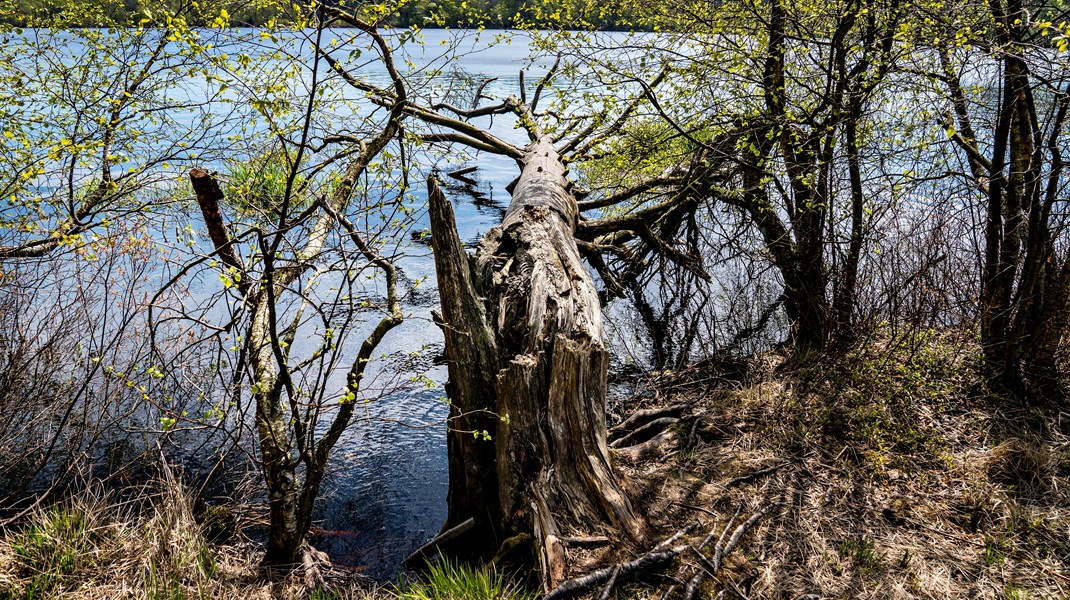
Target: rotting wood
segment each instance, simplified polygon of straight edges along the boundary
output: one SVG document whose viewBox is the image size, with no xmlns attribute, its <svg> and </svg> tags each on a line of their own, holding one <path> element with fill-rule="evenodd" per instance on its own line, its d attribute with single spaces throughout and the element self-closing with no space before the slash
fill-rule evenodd
<svg viewBox="0 0 1070 600">
<path fill-rule="evenodd" d="M 402 566 L 407 568 L 411 568 L 418 564 L 419 560 L 427 560 L 431 558 L 443 548 L 462 538 L 472 529 L 476 527 L 476 522 L 474 518 L 470 518 L 460 524 L 441 533 L 432 540 L 419 548 L 411 554 L 403 561 Z"/>
<path fill-rule="evenodd" d="M 493 445 L 477 439 L 470 433 L 495 429 L 492 414 L 497 402 L 494 391 L 498 366 L 495 335 L 489 324 L 482 299 L 478 295 L 469 259 L 458 234 L 452 207 L 433 179 L 428 179 L 429 211 L 437 277 L 441 302 L 441 325 L 445 338 L 448 372 L 447 393 L 450 399 L 450 425 L 447 439 L 450 482 L 447 499 L 448 513 L 443 532 L 475 517 L 486 536 L 483 540 L 473 540 L 473 545 L 490 545 L 495 536 L 500 513 Z"/>
<path fill-rule="evenodd" d="M 566 571 L 565 558 L 565 549 L 559 539 L 559 532 L 553 515 L 548 507 L 547 501 L 541 490 L 541 486 L 533 486 L 532 491 L 533 498 L 532 506 L 535 513 L 534 531 L 537 539 L 541 540 L 540 559 L 544 588 L 548 590 L 564 579 L 564 575 Z"/>
<path fill-rule="evenodd" d="M 648 440 L 664 430 L 668 427 L 678 422 L 681 419 L 674 417 L 662 417 L 651 421 L 645 424 L 624 436 L 615 440 L 610 443 L 610 448 L 619 448 L 631 446 Z"/>
<path fill-rule="evenodd" d="M 641 541 L 642 524 L 611 470 L 604 411 L 609 357 L 603 343 L 601 306 L 594 282 L 582 260 L 574 235 L 579 214 L 567 170 L 549 137 L 538 137 L 524 152 L 522 173 L 512 190 L 512 199 L 501 224 L 485 234 L 471 260 L 461 247 L 450 205 L 433 181 L 429 182 L 432 238 L 440 291 L 450 381 L 447 388 L 453 407 L 450 440 L 451 489 L 448 525 L 471 517 L 488 524 L 498 541 L 534 530 L 547 590 L 565 578 L 563 534 L 555 523 L 583 524 L 586 531 L 605 532 L 608 539 Z M 493 434 L 490 441 L 472 438 L 483 430 Z M 493 557 L 495 548 L 484 548 L 483 553 Z"/>
<path fill-rule="evenodd" d="M 235 269 L 240 273 L 244 273 L 244 268 L 236 252 L 223 218 L 220 205 L 224 198 L 224 194 L 215 177 L 205 169 L 193 168 L 188 174 L 210 238 L 213 244 L 216 253 L 224 264 Z M 237 279 L 237 286 L 244 295 L 248 290 L 248 278 L 242 277 Z"/>
</svg>

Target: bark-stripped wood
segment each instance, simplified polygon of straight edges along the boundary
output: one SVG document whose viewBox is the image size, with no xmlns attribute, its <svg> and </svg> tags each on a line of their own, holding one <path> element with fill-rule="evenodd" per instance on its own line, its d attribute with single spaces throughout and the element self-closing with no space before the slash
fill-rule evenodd
<svg viewBox="0 0 1070 600">
<path fill-rule="evenodd" d="M 647 573 L 661 571 L 686 552 L 690 552 L 702 564 L 702 569 L 689 583 L 684 595 L 686 600 L 693 600 L 706 574 L 716 576 L 723 563 L 723 559 L 739 545 L 744 535 L 755 527 L 760 520 L 778 505 L 770 503 L 752 515 L 748 520 L 736 527 L 726 542 L 725 538 L 738 513 L 726 524 L 715 546 L 713 559 L 709 559 L 700 551 L 712 541 L 718 528 L 716 524 L 700 543 L 696 545 L 681 541 L 698 527 L 698 522 L 694 522 L 642 555 L 630 561 L 614 564 L 580 577 L 565 581 L 547 593 L 543 600 L 562 600 L 582 595 L 603 584 L 607 584 L 603 591 L 603 597 L 610 591 L 618 580 L 633 579 Z M 670 597 L 675 587 L 673 585 L 663 597 Z"/>
<path fill-rule="evenodd" d="M 419 562 L 428 560 L 456 541 L 465 537 L 476 525 L 475 518 L 470 518 L 457 526 L 447 529 L 409 555 L 402 563 L 402 567 L 411 568 L 418 566 Z"/>
<path fill-rule="evenodd" d="M 495 403 L 494 387 L 498 364 L 494 334 L 487 321 L 483 304 L 476 291 L 468 257 L 457 233 L 452 207 L 433 180 L 429 180 L 429 208 L 437 278 L 440 293 L 449 378 L 446 389 L 451 401 L 450 430 L 448 437 L 449 481 L 447 520 L 443 527 L 443 532 L 473 517 L 481 526 L 474 531 L 492 535 L 499 512 L 497 484 L 494 466 L 494 446 L 469 432 L 494 431 L 493 410 Z"/>
<path fill-rule="evenodd" d="M 603 344 L 601 308 L 595 285 L 583 263 L 574 235 L 579 213 L 564 164 L 548 136 L 540 138 L 525 150 L 521 175 L 512 190 L 512 200 L 501 225 L 486 233 L 471 263 L 463 252 L 447 202 L 431 184 L 431 221 L 450 371 L 449 392 L 457 414 L 485 411 L 499 416 L 491 443 L 464 434 L 465 442 L 451 445 L 451 476 L 455 452 L 478 463 L 464 465 L 470 470 L 493 464 L 497 488 L 496 501 L 454 503 L 458 499 L 451 488 L 450 522 L 469 517 L 485 522 L 501 540 L 516 534 L 535 530 L 547 588 L 553 588 L 563 576 L 559 530 L 569 523 L 624 538 L 639 539 L 642 528 L 610 467 L 604 412 L 608 356 Z M 470 448 L 482 444 L 495 449 L 489 464 L 485 455 Z M 453 425 L 455 429 L 480 431 L 479 427 Z"/>
</svg>

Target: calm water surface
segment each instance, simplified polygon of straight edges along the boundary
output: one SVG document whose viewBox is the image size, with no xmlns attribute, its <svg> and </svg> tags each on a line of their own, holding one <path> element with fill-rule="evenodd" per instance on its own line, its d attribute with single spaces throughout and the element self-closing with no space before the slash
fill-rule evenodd
<svg viewBox="0 0 1070 600">
<path fill-rule="evenodd" d="M 445 367 L 434 360 L 443 350 L 441 332 L 432 324 L 430 311 L 439 304 L 430 249 L 415 243 L 398 263 L 407 281 L 427 280 L 405 296 L 407 320 L 388 334 L 377 354 L 416 357 L 399 378 L 424 375 L 431 384 L 390 393 L 367 404 L 335 448 L 317 507 L 312 542 L 337 563 L 383 579 L 394 579 L 401 560 L 436 534 L 445 518 L 448 482 L 445 439 L 448 405 L 444 400 Z M 528 39 L 515 33 L 508 44 L 496 40 L 501 32 L 487 31 L 477 35 L 425 29 L 422 44 L 410 42 L 396 54 L 403 69 L 419 73 L 441 68 L 447 76 L 460 76 L 477 81 L 496 77 L 483 92 L 498 99 L 519 94 L 520 70 L 525 69 L 529 95 L 551 61 L 532 61 Z M 446 193 L 453 202 L 461 239 L 472 245 L 503 216 L 509 197 L 504 187 L 519 174 L 515 160 L 481 153 L 466 163 L 455 157 L 424 158 L 423 171 L 477 165 L 476 184 L 464 184 L 445 177 Z M 140 154 L 151 156 L 156 146 L 203 126 L 204 111 L 183 116 L 180 110 L 168 122 L 146 123 L 142 134 L 126 149 L 132 165 Z M 178 247 L 171 267 L 178 270 L 195 252 L 210 253 L 210 242 L 201 234 L 192 249 L 182 248 L 169 233 L 188 224 L 196 232 L 204 229 L 199 214 L 182 214 L 164 227 L 160 237 Z M 175 437 L 166 451 L 186 463 L 194 476 L 210 468 L 212 457 L 200 454 Z M 476 121 L 502 139 L 524 146 L 528 136 L 514 127 L 514 118 L 498 116 Z M 201 280 L 190 281 L 188 302 L 195 307 L 220 290 L 215 272 L 207 271 Z M 195 158 L 203 166 L 225 173 L 225 158 L 241 157 L 244 150 L 237 145 Z M 384 68 L 372 59 L 355 72 L 382 86 L 390 84 Z M 204 99 L 206 90 L 183 80 L 167 92 L 174 98 Z M 369 370 L 370 383 L 389 387 L 391 366 L 377 361 Z M 290 54 L 311 58 L 308 40 L 295 36 L 282 42 Z M 246 125 L 238 119 L 221 117 L 213 121 L 223 136 L 240 133 Z M 83 51 L 74 40 L 58 60 L 76 65 Z M 364 331 L 356 330 L 347 342 L 352 355 L 370 327 L 368 323 Z M 344 368 L 329 377 L 336 390 L 344 381 Z M 417 205 L 427 198 L 422 183 L 413 191 Z M 342 39 L 352 33 L 340 30 L 326 34 Z M 425 214 L 415 228 L 427 228 Z M 90 178 L 95 175 L 87 171 L 77 176 Z M 376 370 L 384 381 L 375 382 Z"/>
<path fill-rule="evenodd" d="M 312 542 L 340 564 L 361 569 L 367 574 L 382 578 L 393 578 L 402 559 L 437 533 L 446 516 L 447 474 L 445 424 L 448 410 L 442 386 L 446 378 L 446 366 L 431 364 L 431 358 L 442 351 L 441 331 L 430 322 L 430 311 L 438 302 L 431 254 L 416 247 L 400 264 L 409 280 L 429 276 L 427 289 L 421 288 L 419 298 L 410 296 L 406 312 L 413 315 L 389 335 L 380 351 L 389 354 L 421 351 L 421 372 L 435 382 L 432 388 L 396 393 L 369 404 L 365 422 L 355 423 L 338 445 L 317 511 L 318 523 Z M 476 186 L 460 184 L 446 177 L 447 194 L 454 203 L 461 239 L 472 245 L 491 227 L 498 223 L 510 198 L 504 187 L 519 174 L 514 160 L 482 153 L 470 164 L 478 166 Z M 462 58 L 453 66 L 478 79 L 497 77 L 485 92 L 500 98 L 519 92 L 519 71 L 524 68 L 529 87 L 548 66 L 531 63 L 527 41 L 517 35 L 509 44 L 487 44 L 498 32 L 486 32 L 477 40 L 467 37 L 459 51 Z M 407 53 L 417 66 L 438 60 L 444 41 L 454 37 L 449 32 L 426 30 L 424 46 L 411 46 Z M 523 145 L 527 135 L 513 127 L 513 119 L 499 116 L 480 122 L 500 138 Z M 386 82 L 385 73 L 373 73 L 371 78 Z M 421 200 L 427 192 L 421 188 L 415 192 Z M 463 164 L 453 163 L 446 168 L 456 168 Z"/>
</svg>

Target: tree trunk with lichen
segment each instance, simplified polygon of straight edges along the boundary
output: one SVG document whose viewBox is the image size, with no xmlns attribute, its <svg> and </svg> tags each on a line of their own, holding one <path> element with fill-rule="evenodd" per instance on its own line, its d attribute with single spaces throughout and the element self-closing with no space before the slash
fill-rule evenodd
<svg viewBox="0 0 1070 600">
<path fill-rule="evenodd" d="M 490 556 L 530 534 L 536 542 L 545 585 L 554 586 L 564 575 L 563 552 L 559 531 L 600 532 L 622 539 L 639 539 L 642 528 L 610 467 L 604 416 L 608 356 L 603 344 L 601 308 L 594 283 L 584 265 L 573 236 L 579 214 L 566 169 L 551 141 L 545 137 L 528 146 L 504 221 L 484 236 L 474 257 L 469 257 L 461 247 L 448 201 L 431 181 L 430 212 L 450 377 L 448 389 L 453 408 L 450 445 L 451 484 L 447 527 L 475 517 L 485 537 L 484 555 Z"/>
</svg>

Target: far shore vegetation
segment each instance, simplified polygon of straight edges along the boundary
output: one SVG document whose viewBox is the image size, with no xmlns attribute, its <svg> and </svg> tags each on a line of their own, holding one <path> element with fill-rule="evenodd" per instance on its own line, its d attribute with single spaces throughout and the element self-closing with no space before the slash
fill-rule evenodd
<svg viewBox="0 0 1070 600">
<path fill-rule="evenodd" d="M 471 28 L 482 27 L 500 29 L 523 28 L 549 29 L 568 28 L 614 31 L 647 30 L 651 27 L 628 17 L 625 11 L 607 12 L 597 4 L 586 0 L 569 4 L 539 0 L 414 0 L 393 3 L 389 16 L 382 23 L 392 27 L 438 27 Z M 120 27 L 141 24 L 162 25 L 159 18 L 165 13 L 154 8 L 152 4 L 135 0 L 106 0 L 87 6 L 52 0 L 6 0 L 7 6 L 0 10 L 0 23 L 18 27 L 50 26 L 85 27 Z M 273 0 L 253 0 L 228 13 L 230 25 L 238 27 L 271 27 L 292 24 L 292 4 Z M 202 19 L 190 24 L 194 26 L 210 26 L 219 15 L 206 12 Z M 341 7 L 353 4 L 342 0 L 326 3 Z"/>
</svg>

